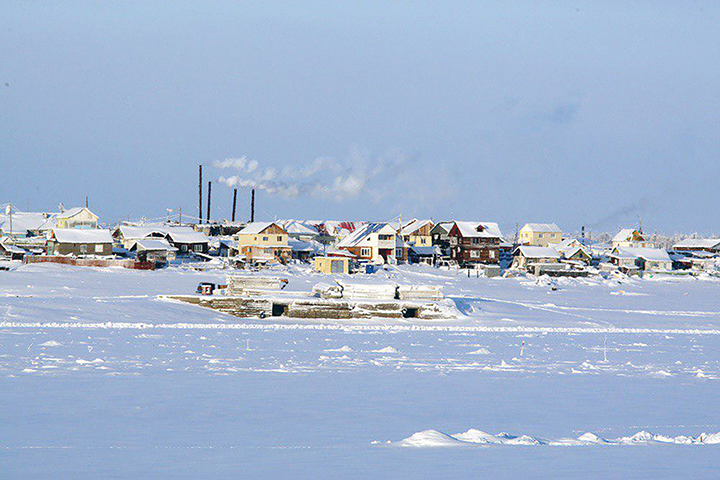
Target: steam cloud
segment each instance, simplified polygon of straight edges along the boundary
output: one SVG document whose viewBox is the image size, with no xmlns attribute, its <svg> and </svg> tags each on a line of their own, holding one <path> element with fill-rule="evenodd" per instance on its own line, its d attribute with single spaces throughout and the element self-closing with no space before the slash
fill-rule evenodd
<svg viewBox="0 0 720 480">
<path fill-rule="evenodd" d="M 319 157 L 306 165 L 277 169 L 273 167 L 264 167 L 257 161 L 246 157 L 232 158 L 214 162 L 216 168 L 238 170 L 237 174 L 230 176 L 220 176 L 219 181 L 231 187 L 253 188 L 290 199 L 305 196 L 333 199 L 340 201 L 366 195 L 375 200 L 382 198 L 389 191 L 400 182 L 409 167 L 408 157 L 401 152 L 394 151 L 379 157 L 371 157 L 354 150 L 341 160 L 330 157 Z"/>
</svg>

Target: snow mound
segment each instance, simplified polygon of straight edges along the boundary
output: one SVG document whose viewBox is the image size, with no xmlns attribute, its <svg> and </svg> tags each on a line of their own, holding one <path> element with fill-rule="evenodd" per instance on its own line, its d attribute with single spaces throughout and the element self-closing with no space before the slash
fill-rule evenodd
<svg viewBox="0 0 720 480">
<path fill-rule="evenodd" d="M 50 347 L 56 347 L 63 346 L 63 344 L 59 342 L 52 340 L 39 344 L 41 345 L 39 346 Z"/>
<path fill-rule="evenodd" d="M 472 355 L 490 355 L 491 353 L 489 350 L 483 347 L 482 347 L 478 349 L 470 352 L 467 352 L 467 354 Z"/>
<path fill-rule="evenodd" d="M 396 446 L 405 447 L 425 448 L 448 447 L 453 447 L 465 445 L 466 443 L 447 434 L 434 430 L 424 430 L 426 431 L 417 432 L 407 438 L 395 443 Z"/>
<path fill-rule="evenodd" d="M 397 350 L 391 346 L 389 346 L 376 350 L 372 350 L 371 353 L 397 353 Z"/>
<path fill-rule="evenodd" d="M 450 435 L 436 430 L 427 430 L 416 433 L 400 441 L 391 443 L 397 446 L 423 448 L 454 446 L 504 445 L 513 446 L 579 446 L 602 445 L 641 445 L 664 444 L 689 445 L 713 445 L 720 444 L 720 432 L 709 434 L 703 433 L 696 437 L 681 435 L 674 437 L 643 431 L 638 432 L 631 436 L 609 439 L 602 438 L 591 432 L 587 432 L 576 438 L 544 439 L 524 434 L 520 435 L 515 435 L 503 432 L 494 435 L 478 429 L 470 429 L 464 432 Z"/>
<path fill-rule="evenodd" d="M 341 347 L 336 349 L 327 349 L 323 351 L 327 352 L 354 352 L 354 350 L 350 347 L 347 345 L 345 345 Z"/>
</svg>

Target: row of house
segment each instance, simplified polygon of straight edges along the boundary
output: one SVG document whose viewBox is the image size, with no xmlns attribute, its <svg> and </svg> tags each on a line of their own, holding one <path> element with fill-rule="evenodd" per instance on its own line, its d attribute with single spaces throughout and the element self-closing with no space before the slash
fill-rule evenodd
<svg viewBox="0 0 720 480">
<path fill-rule="evenodd" d="M 13 213 L 0 215 L 0 256 L 16 258 L 28 253 L 86 256 L 132 255 L 144 261 L 166 262 L 184 254 L 207 259 L 210 255 L 228 257 L 236 264 L 286 263 L 291 259 L 314 261 L 320 270 L 348 270 L 351 264 L 419 263 L 436 264 L 441 262 L 462 267 L 502 265 L 529 271 L 536 274 L 556 274 L 582 271 L 585 266 L 604 262 L 605 268 L 614 268 L 628 273 L 677 269 L 702 269 L 711 267 L 720 253 L 720 239 L 686 239 L 676 244 L 669 252 L 654 247 L 639 229 L 622 229 L 612 238 L 610 249 L 600 253 L 581 240 L 566 237 L 555 223 L 526 223 L 518 232 L 514 242 L 508 242 L 495 222 L 461 221 L 436 222 L 416 218 L 406 222 L 357 222 L 288 220 L 231 225 L 232 228 L 210 228 L 206 225 L 198 226 L 159 224 L 122 225 L 111 231 L 98 228 L 98 216 L 82 206 L 54 213 Z"/>
</svg>

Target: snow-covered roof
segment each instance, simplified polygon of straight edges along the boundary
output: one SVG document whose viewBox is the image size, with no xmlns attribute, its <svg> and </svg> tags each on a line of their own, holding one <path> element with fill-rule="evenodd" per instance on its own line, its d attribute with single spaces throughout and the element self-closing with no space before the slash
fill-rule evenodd
<svg viewBox="0 0 720 480">
<path fill-rule="evenodd" d="M 316 242 L 306 242 L 298 239 L 292 238 L 288 238 L 288 244 L 292 249 L 293 251 L 300 252 L 316 252 L 320 250 L 321 245 Z"/>
<path fill-rule="evenodd" d="M 317 230 L 313 227 L 307 225 L 298 221 L 292 220 L 283 223 L 283 227 L 288 234 L 293 235 L 317 235 Z"/>
<path fill-rule="evenodd" d="M 577 246 L 575 247 L 570 247 L 563 250 L 559 250 L 557 251 L 561 252 L 564 257 L 569 258 L 573 257 L 575 255 L 579 252 L 583 252 L 584 253 L 589 257 L 592 255 L 581 246 Z"/>
<path fill-rule="evenodd" d="M 456 221 L 454 225 L 457 225 L 460 232 L 463 237 L 468 238 L 476 237 L 483 238 L 499 238 L 503 236 L 497 223 L 491 222 L 480 222 Z"/>
<path fill-rule="evenodd" d="M 86 243 L 90 244 L 97 243 L 112 243 L 113 241 L 110 231 L 103 229 L 67 229 L 55 228 L 51 230 L 54 237 L 59 243 L 69 243 L 82 244 Z"/>
<path fill-rule="evenodd" d="M 560 258 L 560 253 L 552 247 L 528 246 L 520 246 L 516 249 L 516 253 L 519 252 L 526 258 Z"/>
<path fill-rule="evenodd" d="M 618 242 L 627 241 L 632 239 L 633 235 L 636 231 L 636 229 L 630 228 L 624 228 L 626 229 L 622 229 L 613 237 L 612 242 Z"/>
<path fill-rule="evenodd" d="M 209 243 L 209 238 L 205 233 L 196 231 L 189 227 L 166 227 L 163 232 L 172 243 L 188 244 Z"/>
<path fill-rule="evenodd" d="M 0 230 L 6 233 L 15 234 L 25 234 L 29 231 L 39 231 L 50 221 L 51 225 L 47 229 L 54 227 L 54 219 L 53 214 L 36 212 L 13 212 L 12 217 L 12 222 L 10 222 L 10 217 L 4 213 L 0 214 Z M 10 223 L 12 223 L 12 233 L 10 230 Z"/>
<path fill-rule="evenodd" d="M 616 247 L 610 255 L 616 258 L 641 258 L 647 261 L 670 262 L 671 259 L 667 251 L 656 248 L 634 247 Z"/>
<path fill-rule="evenodd" d="M 439 230 L 443 230 L 445 234 L 449 233 L 452 228 L 454 224 L 454 222 L 450 221 L 448 222 L 439 222 L 434 225 L 433 230 L 434 232 L 437 228 Z"/>
<path fill-rule="evenodd" d="M 172 246 L 166 239 L 160 238 L 150 238 L 146 239 L 142 239 L 135 241 L 133 246 L 131 249 L 141 250 L 160 251 L 177 251 L 178 249 Z"/>
<path fill-rule="evenodd" d="M 699 248 L 720 249 L 720 238 L 698 239 L 687 238 L 679 242 L 672 247 L 673 249 L 678 248 Z"/>
<path fill-rule="evenodd" d="M 86 211 L 96 218 L 98 218 L 97 215 L 93 214 L 90 210 L 85 207 L 76 207 L 69 209 L 57 214 L 56 218 L 60 219 L 64 219 L 73 217 L 77 215 L 83 211 Z"/>
<path fill-rule="evenodd" d="M 119 232 L 123 238 L 128 239 L 139 239 L 147 237 L 153 234 L 161 234 L 163 235 L 167 233 L 167 229 L 161 227 L 147 226 L 130 226 L 125 225 L 117 227 L 116 232 Z"/>
<path fill-rule="evenodd" d="M 274 225 L 274 222 L 252 222 L 247 224 L 248 225 L 237 233 L 240 235 L 246 235 L 259 234 L 269 227 Z M 275 225 L 281 228 L 283 228 L 276 224 Z"/>
<path fill-rule="evenodd" d="M 11 244 L 0 241 L 0 247 L 5 251 L 9 253 L 22 254 L 26 253 L 28 252 L 24 249 Z"/>
<path fill-rule="evenodd" d="M 359 228 L 344 238 L 338 243 L 338 247 L 351 247 L 356 246 L 368 236 L 374 233 L 380 233 L 394 235 L 396 231 L 390 224 L 381 222 L 373 223 L 366 224 Z"/>
<path fill-rule="evenodd" d="M 582 244 L 576 239 L 574 238 L 565 238 L 558 243 L 552 246 L 560 251 L 566 250 L 572 248 L 574 248 Z"/>
<path fill-rule="evenodd" d="M 441 253 L 439 246 L 413 246 L 415 245 L 409 247 L 412 251 L 419 255 L 440 255 Z"/>
<path fill-rule="evenodd" d="M 428 225 L 432 226 L 433 222 L 430 220 L 420 220 L 414 219 L 403 227 L 401 231 L 401 235 L 411 235 L 419 229 L 424 227 Z"/>
<path fill-rule="evenodd" d="M 562 233 L 561 229 L 554 223 L 527 223 L 522 227 L 523 231 L 527 229 L 536 232 L 547 232 Z"/>
</svg>

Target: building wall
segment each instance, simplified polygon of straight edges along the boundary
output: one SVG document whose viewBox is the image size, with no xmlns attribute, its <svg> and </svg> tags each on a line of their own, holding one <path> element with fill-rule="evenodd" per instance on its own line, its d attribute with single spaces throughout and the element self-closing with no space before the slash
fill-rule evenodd
<svg viewBox="0 0 720 480">
<path fill-rule="evenodd" d="M 107 243 L 105 244 L 75 244 L 51 242 L 48 249 L 50 254 L 59 255 L 73 255 L 77 256 L 82 255 L 112 255 L 112 244 Z M 95 248 L 99 246 L 99 250 Z"/>
<path fill-rule="evenodd" d="M 314 257 L 314 267 L 316 271 L 326 274 L 349 274 L 349 259 L 341 257 Z M 335 266 L 336 271 L 332 272 Z"/>
<path fill-rule="evenodd" d="M 450 255 L 451 259 L 456 261 L 460 264 L 482 263 L 485 264 L 495 264 L 499 263 L 500 251 L 499 244 L 501 239 L 497 238 L 482 238 L 476 237 L 466 238 L 456 235 L 455 231 L 451 232 L 450 247 Z"/>
<path fill-rule="evenodd" d="M 64 219 L 62 218 L 57 220 L 57 228 L 83 228 L 94 229 L 98 227 L 98 220 L 96 216 L 87 210 L 83 210 L 71 218 Z"/>
<path fill-rule="evenodd" d="M 283 230 L 275 225 L 272 225 L 259 234 L 242 234 L 238 233 L 236 237 L 237 238 L 238 246 L 253 245 L 261 246 L 264 245 L 288 245 L 288 234 Z"/>
<path fill-rule="evenodd" d="M 535 231 L 524 226 L 519 232 L 519 242 L 521 245 L 536 246 L 540 246 L 545 247 L 551 244 L 556 244 L 561 242 L 562 238 L 562 232 L 543 232 Z"/>
</svg>

